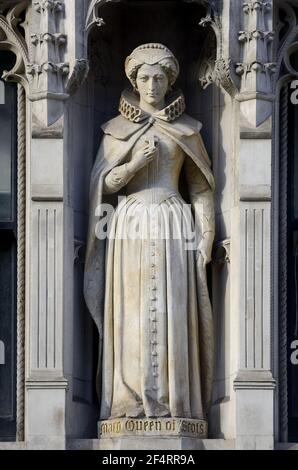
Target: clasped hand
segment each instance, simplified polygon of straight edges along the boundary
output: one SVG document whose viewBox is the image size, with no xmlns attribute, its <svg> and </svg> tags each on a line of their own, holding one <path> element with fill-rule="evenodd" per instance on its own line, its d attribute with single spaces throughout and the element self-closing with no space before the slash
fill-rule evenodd
<svg viewBox="0 0 298 470">
<path fill-rule="evenodd" d="M 128 163 L 130 171 L 135 172 L 141 169 L 153 161 L 156 157 L 158 153 L 158 139 L 155 135 L 153 138 L 146 138 L 144 146 L 133 155 L 132 159 L 129 164 Z"/>
</svg>

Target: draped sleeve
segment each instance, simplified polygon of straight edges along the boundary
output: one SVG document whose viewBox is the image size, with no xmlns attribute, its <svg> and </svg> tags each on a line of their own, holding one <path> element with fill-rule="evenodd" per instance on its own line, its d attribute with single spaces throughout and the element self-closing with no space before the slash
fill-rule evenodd
<svg viewBox="0 0 298 470">
<path fill-rule="evenodd" d="M 215 229 L 214 204 L 214 193 L 204 175 L 190 157 L 186 157 L 185 165 L 186 177 L 188 185 L 188 189 L 191 203 L 194 211 L 196 226 L 201 237 L 200 241 L 209 237 L 214 237 Z"/>
</svg>

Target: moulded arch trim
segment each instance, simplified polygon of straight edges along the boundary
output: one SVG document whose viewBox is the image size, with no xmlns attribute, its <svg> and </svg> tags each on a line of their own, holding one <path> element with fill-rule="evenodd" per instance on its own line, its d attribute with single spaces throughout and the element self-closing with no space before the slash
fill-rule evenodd
<svg viewBox="0 0 298 470">
<path fill-rule="evenodd" d="M 87 13 L 86 19 L 85 26 L 87 33 L 95 26 L 103 26 L 104 22 L 103 18 L 99 17 L 99 9 L 107 3 L 119 3 L 123 0 L 91 0 Z M 210 12 L 207 12 L 207 16 L 206 19 L 207 21 L 211 20 L 211 15 L 210 13 L 212 9 L 215 10 L 215 5 L 214 0 L 182 0 L 186 3 L 197 3 L 210 9 Z"/>
<path fill-rule="evenodd" d="M 298 33 L 298 26 L 294 19 L 295 13 L 290 3 L 283 4 L 279 2 L 276 6 L 285 10 L 287 14 L 289 19 L 291 19 L 291 23 L 288 32 L 282 42 L 282 43 L 277 53 L 276 70 L 275 81 L 277 85 L 284 76 L 281 76 L 281 71 L 283 64 L 286 68 L 286 74 L 294 76 L 298 74 L 298 70 L 295 70 L 291 65 L 290 59 L 290 55 L 296 50 L 298 51 L 298 43 L 297 39 Z"/>
<path fill-rule="evenodd" d="M 274 296 L 273 301 L 273 320 L 276 327 L 275 336 L 280 346 L 278 354 L 274 352 L 273 359 L 275 367 L 279 377 L 279 400 L 276 404 L 276 422 L 280 442 L 288 442 L 288 377 L 287 366 L 288 362 L 287 303 L 287 292 L 285 286 L 287 282 L 287 262 L 284 255 L 287 242 L 287 210 L 286 210 L 288 194 L 288 146 L 287 139 L 288 87 L 290 82 L 298 79 L 298 71 L 293 68 L 290 61 L 290 55 L 298 49 L 297 37 L 298 33 L 298 27 L 296 19 L 296 14 L 290 2 L 278 1 L 275 6 L 286 11 L 289 26 L 280 43 L 276 45 L 277 53 L 275 80 L 275 93 L 277 98 L 275 104 L 273 122 L 274 135 L 273 146 L 274 163 L 273 168 L 273 179 L 275 187 L 273 205 L 273 213 L 275 214 L 273 238 L 274 242 L 273 271 L 277 273 L 273 279 Z M 281 23 L 277 23 L 276 30 L 280 27 Z"/>
<path fill-rule="evenodd" d="M 20 22 L 20 16 L 29 4 L 29 0 L 23 0 L 12 6 L 4 16 L 3 12 L 5 5 L 5 1 L 0 12 L 0 50 L 4 50 L 13 52 L 16 58 L 16 61 L 13 67 L 10 71 L 5 71 L 2 78 L 7 81 L 13 81 L 19 83 L 28 91 L 28 82 L 26 74 L 26 69 L 29 59 L 28 49 L 25 40 L 18 29 L 18 25 Z M 9 4 L 7 1 L 7 7 L 9 8 Z"/>
<path fill-rule="evenodd" d="M 298 72 L 298 69 L 296 69 L 292 66 L 291 61 L 291 57 L 293 53 L 298 53 L 298 42 L 296 41 L 295 41 L 287 48 L 286 53 L 284 59 L 285 64 L 289 72 L 295 75 L 296 74 L 297 76 Z"/>
<path fill-rule="evenodd" d="M 101 26 L 104 24 L 104 20 L 98 16 L 99 10 L 104 4 L 113 2 L 114 3 L 119 3 L 123 0 L 91 0 L 87 13 L 85 25 L 86 32 L 89 33 L 90 30 L 95 26 Z"/>
<path fill-rule="evenodd" d="M 222 32 L 222 28 L 220 16 L 218 9 L 218 2 L 215 0 L 182 0 L 186 3 L 196 3 L 206 8 L 206 16 L 200 20 L 199 25 L 203 27 L 210 27 L 216 38 L 216 56 L 215 60 L 207 59 L 206 76 L 200 77 L 200 81 L 204 84 L 203 88 L 207 88 L 212 83 L 222 86 L 233 98 L 238 92 L 231 69 L 232 61 L 223 55 Z M 105 24 L 104 20 L 99 13 L 101 7 L 109 2 L 118 3 L 122 2 L 122 0 L 91 0 L 88 10 L 85 23 L 85 31 L 87 36 L 94 27 L 100 27 Z"/>
</svg>

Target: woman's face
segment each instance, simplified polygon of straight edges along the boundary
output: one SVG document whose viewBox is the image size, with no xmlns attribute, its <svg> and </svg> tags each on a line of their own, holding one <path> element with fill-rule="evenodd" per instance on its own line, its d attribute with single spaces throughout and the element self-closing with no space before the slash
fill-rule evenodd
<svg viewBox="0 0 298 470">
<path fill-rule="evenodd" d="M 168 89 L 169 83 L 168 78 L 163 69 L 160 65 L 151 65 L 143 64 L 138 71 L 136 82 L 138 91 L 142 100 L 149 104 L 153 106 L 157 106 L 163 101 L 165 96 Z"/>
</svg>

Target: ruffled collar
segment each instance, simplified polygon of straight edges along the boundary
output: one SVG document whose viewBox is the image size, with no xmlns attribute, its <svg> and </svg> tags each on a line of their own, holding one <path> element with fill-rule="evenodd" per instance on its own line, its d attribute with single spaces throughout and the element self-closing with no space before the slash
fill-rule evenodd
<svg viewBox="0 0 298 470">
<path fill-rule="evenodd" d="M 179 118 L 183 114 L 185 110 L 185 100 L 183 94 L 180 92 L 174 96 L 171 97 L 170 100 L 165 108 L 150 115 L 144 111 L 139 107 L 136 95 L 127 91 L 124 91 L 121 96 L 119 107 L 119 111 L 123 117 L 132 122 L 136 123 L 140 123 L 146 120 L 150 121 L 151 120 L 159 119 L 168 122 L 172 122 Z"/>
</svg>

